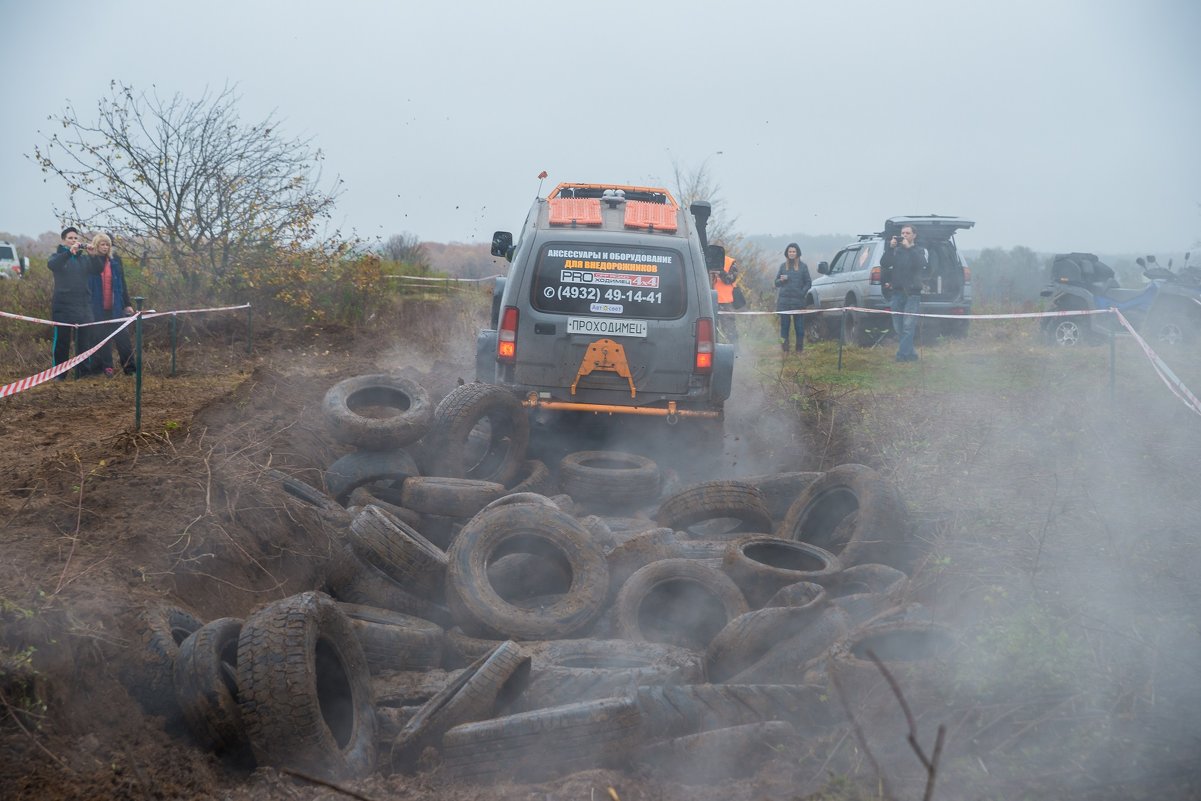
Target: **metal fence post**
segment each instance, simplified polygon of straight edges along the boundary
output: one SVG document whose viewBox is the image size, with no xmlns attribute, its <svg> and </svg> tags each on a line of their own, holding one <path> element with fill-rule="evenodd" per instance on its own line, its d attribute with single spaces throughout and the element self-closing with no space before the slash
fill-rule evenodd
<svg viewBox="0 0 1201 801">
<path fill-rule="evenodd" d="M 1115 331 L 1111 328 L 1109 335 L 1110 365 L 1109 385 L 1111 405 L 1115 399 L 1116 375 L 1116 338 Z"/>
<path fill-rule="evenodd" d="M 134 298 L 136 304 L 137 314 L 135 322 L 135 431 L 140 432 L 141 424 L 141 406 L 143 363 L 143 328 L 142 311 L 144 298 L 139 296 Z"/>
<path fill-rule="evenodd" d="M 841 372 L 843 360 L 843 352 L 847 323 L 847 315 L 848 313 L 844 307 L 840 320 L 840 326 L 838 347 L 837 369 Z"/>
<path fill-rule="evenodd" d="M 177 353 L 177 346 L 178 324 L 177 315 L 172 314 L 169 320 L 169 327 L 171 347 L 171 368 L 170 375 L 176 377 L 177 365 L 176 357 Z"/>
</svg>

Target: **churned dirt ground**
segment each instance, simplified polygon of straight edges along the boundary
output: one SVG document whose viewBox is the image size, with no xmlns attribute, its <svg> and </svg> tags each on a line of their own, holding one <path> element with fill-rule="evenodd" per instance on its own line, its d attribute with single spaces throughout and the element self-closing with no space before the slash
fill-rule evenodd
<svg viewBox="0 0 1201 801">
<path fill-rule="evenodd" d="M 1201 423 L 1131 358 L 1123 360 L 1122 388 L 1110 400 L 1099 351 L 1068 356 L 1043 350 L 1019 331 L 933 347 L 895 391 L 871 392 L 805 385 L 803 360 L 742 356 L 720 471 L 729 476 L 784 470 L 822 470 L 850 460 L 877 467 L 901 489 L 929 554 L 914 576 L 912 596 L 959 630 L 970 647 L 958 674 L 917 717 L 928 754 L 936 724 L 948 729 L 937 798 L 1196 798 L 1201 781 L 1195 757 L 1201 750 L 1201 593 L 1197 588 Z M 205 619 L 245 615 L 257 604 L 318 586 L 331 543 L 321 521 L 281 496 L 263 471 L 275 467 L 320 486 L 322 470 L 346 451 L 331 442 L 318 411 L 322 395 L 336 380 L 363 373 L 405 369 L 439 398 L 470 373 L 470 314 L 409 310 L 405 336 L 381 325 L 359 332 L 312 329 L 263 332 L 252 355 L 231 338 L 189 343 L 173 378 L 161 341 L 148 355 L 140 433 L 133 429 L 133 379 L 60 381 L 0 403 L 0 672 L 29 680 L 0 682 L 0 799 L 310 799 L 346 797 L 334 789 L 216 758 L 163 718 L 146 716 L 120 681 L 136 642 L 136 616 L 148 603 L 163 600 L 188 606 Z M 752 778 L 687 786 L 634 771 L 587 771 L 547 785 L 475 787 L 452 784 L 435 772 L 414 778 L 377 776 L 347 786 L 364 798 L 566 798 L 675 799 L 867 798 L 878 785 L 855 737 L 845 730 L 834 740 L 775 758 Z M 865 734 L 899 798 L 921 798 L 923 777 L 897 719 L 864 722 Z M 865 781 L 826 783 L 852 773 Z"/>
</svg>

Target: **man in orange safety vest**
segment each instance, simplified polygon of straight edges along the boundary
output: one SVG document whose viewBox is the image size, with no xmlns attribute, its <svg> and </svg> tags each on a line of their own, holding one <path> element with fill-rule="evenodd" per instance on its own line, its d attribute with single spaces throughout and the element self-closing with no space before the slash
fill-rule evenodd
<svg viewBox="0 0 1201 801">
<path fill-rule="evenodd" d="M 730 343 L 737 343 L 737 333 L 736 318 L 732 315 L 719 313 L 725 311 L 733 311 L 746 303 L 741 300 L 741 290 L 737 288 L 741 277 L 734 258 L 727 254 L 722 271 L 710 271 L 712 287 L 716 291 L 719 312 L 717 324 L 718 332 L 722 339 Z"/>
</svg>

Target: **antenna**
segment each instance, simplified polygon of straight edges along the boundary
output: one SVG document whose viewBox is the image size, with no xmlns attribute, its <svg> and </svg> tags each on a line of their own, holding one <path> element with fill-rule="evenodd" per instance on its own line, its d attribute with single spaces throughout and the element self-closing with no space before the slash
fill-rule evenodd
<svg viewBox="0 0 1201 801">
<path fill-rule="evenodd" d="M 537 197 L 541 197 L 541 189 L 543 180 L 548 177 L 548 172 L 544 170 L 538 174 L 539 183 L 538 188 L 536 195 Z"/>
</svg>

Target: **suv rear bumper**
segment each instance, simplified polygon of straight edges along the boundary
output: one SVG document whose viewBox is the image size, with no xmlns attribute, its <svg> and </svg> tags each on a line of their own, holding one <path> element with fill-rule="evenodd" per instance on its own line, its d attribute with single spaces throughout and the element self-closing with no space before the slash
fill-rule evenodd
<svg viewBox="0 0 1201 801">
<path fill-rule="evenodd" d="M 482 329 L 477 332 L 476 349 L 476 379 L 482 382 L 505 386 L 524 398 L 523 405 L 532 409 L 662 417 L 671 422 L 679 418 L 722 419 L 724 402 L 731 394 L 735 354 L 733 345 L 722 343 L 716 344 L 713 369 L 706 382 L 695 376 L 687 394 L 676 396 L 651 395 L 651 399 L 626 398 L 620 403 L 598 403 L 594 397 L 587 401 L 562 398 L 563 387 L 540 387 L 513 383 L 503 380 L 496 361 L 497 331 L 493 329 Z"/>
</svg>

